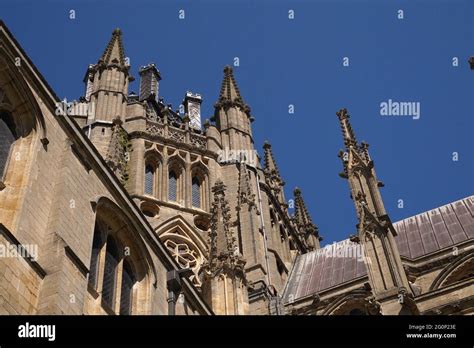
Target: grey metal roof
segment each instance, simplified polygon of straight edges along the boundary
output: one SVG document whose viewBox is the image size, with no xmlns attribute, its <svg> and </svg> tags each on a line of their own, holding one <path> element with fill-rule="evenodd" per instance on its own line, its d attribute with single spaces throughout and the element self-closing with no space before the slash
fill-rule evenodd
<svg viewBox="0 0 474 348">
<path fill-rule="evenodd" d="M 413 259 L 454 245 L 460 243 L 469 239 L 474 238 L 474 196 L 468 197 L 440 207 L 397 222 L 393 224 L 398 234 L 395 239 L 401 255 Z"/>
<path fill-rule="evenodd" d="M 393 224 L 398 234 L 395 238 L 400 254 L 405 257 L 413 259 L 460 243 L 474 237 L 474 195 L 397 222 Z M 291 302 L 295 300 L 365 276 L 367 272 L 360 246 L 347 239 L 312 252 L 298 256 L 295 261 L 282 296 L 284 302 Z"/>
</svg>

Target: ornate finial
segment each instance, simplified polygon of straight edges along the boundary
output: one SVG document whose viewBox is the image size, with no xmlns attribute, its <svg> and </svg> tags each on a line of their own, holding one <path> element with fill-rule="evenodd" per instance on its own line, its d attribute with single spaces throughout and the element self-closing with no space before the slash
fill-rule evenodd
<svg viewBox="0 0 474 348">
<path fill-rule="evenodd" d="M 336 111 L 336 114 L 339 118 L 339 120 L 343 120 L 348 118 L 351 116 L 348 113 L 348 112 L 346 108 L 344 108 L 340 109 L 337 113 Z"/>
<path fill-rule="evenodd" d="M 336 113 L 340 122 L 341 130 L 343 134 L 344 143 L 346 147 L 346 149 L 348 149 L 352 146 L 357 148 L 357 142 L 354 131 L 353 130 L 349 121 L 350 116 L 347 109 L 346 108 L 342 108 L 337 112 Z"/>
<path fill-rule="evenodd" d="M 112 34 L 115 35 L 121 35 L 121 31 L 120 28 L 116 28 L 113 32 Z"/>
<path fill-rule="evenodd" d="M 316 226 L 313 222 L 311 217 L 307 209 L 306 205 L 302 196 L 302 192 L 299 188 L 295 188 L 293 194 L 294 192 L 295 208 L 295 216 L 294 216 L 297 227 L 306 233 L 315 234 L 319 238 L 318 228 Z"/>
<path fill-rule="evenodd" d="M 269 185 L 274 191 L 277 195 L 282 192 L 282 188 L 285 184 L 285 183 L 281 176 L 277 165 L 272 152 L 271 144 L 266 140 L 263 146 L 264 150 L 264 171 L 266 180 Z M 285 203 L 282 196 L 282 203 Z"/>
</svg>

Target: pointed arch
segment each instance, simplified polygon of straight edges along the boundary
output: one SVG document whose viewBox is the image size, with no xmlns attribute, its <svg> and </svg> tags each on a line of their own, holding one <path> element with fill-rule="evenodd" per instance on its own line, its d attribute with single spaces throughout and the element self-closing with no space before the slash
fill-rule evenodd
<svg viewBox="0 0 474 348">
<path fill-rule="evenodd" d="M 0 66 L 5 68 L 0 69 L 0 87 L 3 91 L 3 96 L 0 102 L 0 109 L 10 112 L 14 114 L 16 124 L 20 130 L 19 135 L 24 136 L 31 130 L 35 130 L 39 133 L 41 138 L 47 138 L 47 130 L 45 120 L 40 108 L 29 86 L 25 77 L 20 69 L 15 65 L 16 57 L 11 55 L 0 45 Z"/>
<path fill-rule="evenodd" d="M 352 311 L 356 311 L 359 315 L 363 314 L 367 315 L 368 313 L 366 308 L 366 304 L 367 292 L 358 290 L 356 290 L 342 295 L 334 299 L 323 311 L 322 315 L 351 315 L 351 311 L 354 314 L 356 313 Z"/>
<path fill-rule="evenodd" d="M 209 185 L 209 172 L 207 167 L 201 162 L 195 162 L 191 167 L 191 194 L 191 206 L 202 210 L 209 211 L 210 207 L 209 206 L 210 202 L 209 201 L 210 194 Z"/>
<path fill-rule="evenodd" d="M 167 200 L 171 202 L 175 202 L 181 205 L 184 205 L 185 197 L 185 185 L 186 169 L 185 163 L 181 157 L 177 153 L 168 159 L 166 179 L 167 179 Z"/>
<path fill-rule="evenodd" d="M 148 314 L 151 309 L 148 301 L 138 301 L 138 298 L 150 298 L 152 290 L 151 286 L 157 283 L 157 274 L 153 261 L 145 244 L 139 235 L 134 232 L 131 221 L 122 209 L 114 202 L 108 198 L 102 196 L 91 202 L 96 214 L 92 247 L 89 278 L 89 287 L 93 287 L 96 294 L 96 302 L 90 300 L 86 305 L 86 313 L 91 314 L 101 313 L 100 306 L 106 313 L 137 314 Z"/>
<path fill-rule="evenodd" d="M 439 274 L 435 279 L 430 287 L 430 291 L 432 291 L 453 284 L 453 283 L 467 279 L 471 279 L 474 275 L 474 254 L 469 252 L 468 254 L 460 256 L 442 270 Z"/>
<path fill-rule="evenodd" d="M 144 194 L 154 197 L 160 200 L 162 195 L 162 189 L 163 161 L 162 157 L 156 149 L 152 149 L 145 152 L 144 158 L 145 168 L 144 166 L 145 173 L 144 188 Z"/>
<path fill-rule="evenodd" d="M 22 70 L 15 66 L 15 58 L 0 45 L 0 149 L 0 194 L 3 205 L 0 211 L 0 220 L 7 228 L 11 228 L 25 194 L 26 188 L 31 166 L 37 153 L 34 149 L 40 145 L 40 140 L 46 139 L 46 129 L 43 115 L 34 95 L 30 88 Z"/>
</svg>

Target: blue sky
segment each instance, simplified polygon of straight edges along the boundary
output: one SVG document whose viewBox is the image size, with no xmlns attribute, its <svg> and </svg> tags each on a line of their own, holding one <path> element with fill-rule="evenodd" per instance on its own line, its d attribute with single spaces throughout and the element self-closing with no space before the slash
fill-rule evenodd
<svg viewBox="0 0 474 348">
<path fill-rule="evenodd" d="M 0 1 L 0 15 L 60 98 L 76 99 L 84 93 L 82 81 L 88 64 L 97 62 L 115 27 L 123 30 L 125 53 L 130 59 L 133 74 L 137 77 L 140 66 L 154 61 L 162 74 L 160 94 L 176 108 L 187 90 L 203 94 L 203 119 L 210 117 L 220 88 L 223 67 L 239 58 L 240 66 L 233 69 L 244 100 L 251 106 L 254 118 L 253 129 L 259 154 L 265 138 L 271 142 L 280 171 L 286 182 L 286 196 L 291 199 L 294 186 L 301 188 L 311 214 L 324 239 L 323 244 L 346 238 L 355 231 L 356 217 L 347 182 L 337 176 L 343 167 L 337 155 L 343 144 L 335 112 L 342 107 L 348 108 L 357 137 L 368 142 L 379 179 L 385 183 L 382 193 L 386 207 L 393 221 L 401 219 L 473 194 L 474 158 L 472 140 L 474 109 L 474 71 L 470 70 L 466 60 L 474 53 L 474 2 L 469 0 L 431 1 L 278 1 L 262 0 L 240 1 L 35 1 Z M 404 102 L 420 102 L 421 112 L 420 119 L 380 115 L 380 103 L 390 100 Z M 179 9 L 185 10 L 185 20 L 178 19 Z M 459 67 L 452 67 L 453 57 L 459 57 Z M 288 114 L 288 104 L 294 104 L 295 114 Z M 138 93 L 138 78 L 130 88 Z M 399 9 L 404 11 L 404 20 L 397 19 Z M 453 152 L 459 152 L 459 161 L 452 161 Z M 404 208 L 397 208 L 398 199 L 404 199 Z M 288 10 L 294 10 L 294 20 L 288 18 Z M 349 57 L 349 66 L 343 66 L 343 57 Z M 71 8 L 75 11 L 75 19 L 68 18 Z"/>
</svg>

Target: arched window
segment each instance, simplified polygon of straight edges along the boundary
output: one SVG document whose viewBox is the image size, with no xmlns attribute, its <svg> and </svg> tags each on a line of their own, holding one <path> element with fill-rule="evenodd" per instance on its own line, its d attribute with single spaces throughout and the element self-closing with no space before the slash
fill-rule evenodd
<svg viewBox="0 0 474 348">
<path fill-rule="evenodd" d="M 192 180 L 192 206 L 197 208 L 201 208 L 201 185 L 200 180 L 196 177 L 195 176 Z"/>
<path fill-rule="evenodd" d="M 145 194 L 148 195 L 153 195 L 154 193 L 155 170 L 155 169 L 151 164 L 147 164 L 145 168 Z"/>
<path fill-rule="evenodd" d="M 119 252 L 116 244 L 113 238 L 110 235 L 107 239 L 106 255 L 105 260 L 105 265 L 103 282 L 102 293 L 102 300 L 110 309 L 114 310 L 115 298 L 115 293 L 117 273 L 117 268 L 119 260 Z"/>
<path fill-rule="evenodd" d="M 97 288 L 97 284 L 99 267 L 99 259 L 100 251 L 103 245 L 102 234 L 100 228 L 96 222 L 94 233 L 92 250 L 91 257 L 89 277 L 89 284 L 95 289 Z"/>
<path fill-rule="evenodd" d="M 191 182 L 187 185 L 191 184 L 191 188 L 190 197 L 187 197 L 187 202 L 194 208 L 205 210 L 209 210 L 209 203 L 208 180 L 208 169 L 203 163 L 199 163 L 192 166 L 191 171 Z"/>
<path fill-rule="evenodd" d="M 17 138 L 13 121 L 8 113 L 2 112 L 0 115 L 0 182 L 2 178 L 7 164 L 7 163 L 12 145 Z"/>
<path fill-rule="evenodd" d="M 144 277 L 144 271 L 143 267 L 138 260 L 133 258 L 132 254 L 139 255 L 135 252 L 130 252 L 130 254 L 122 252 L 122 247 L 130 242 L 125 239 L 124 232 L 115 221 L 110 224 L 102 219 L 98 219 L 95 226 L 90 267 L 89 280 L 89 290 L 93 289 L 92 294 L 95 298 L 101 294 L 101 299 L 100 304 L 103 309 L 99 311 L 95 310 L 91 314 L 105 313 L 112 314 L 130 315 L 133 313 L 139 313 L 144 311 L 143 305 L 134 300 L 134 290 L 137 297 L 143 297 L 138 294 L 143 294 L 143 287 L 140 282 Z M 131 247 L 134 248 L 133 243 Z"/>
<path fill-rule="evenodd" d="M 168 200 L 177 202 L 178 177 L 174 171 L 173 170 L 169 172 L 169 185 L 168 196 Z"/>
<path fill-rule="evenodd" d="M 124 263 L 122 274 L 121 294 L 120 305 L 120 315 L 130 315 L 132 311 L 133 293 L 133 286 L 135 282 L 133 272 L 131 266 L 127 260 Z"/>
</svg>

